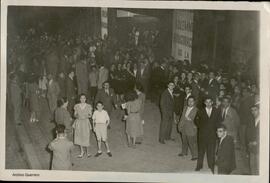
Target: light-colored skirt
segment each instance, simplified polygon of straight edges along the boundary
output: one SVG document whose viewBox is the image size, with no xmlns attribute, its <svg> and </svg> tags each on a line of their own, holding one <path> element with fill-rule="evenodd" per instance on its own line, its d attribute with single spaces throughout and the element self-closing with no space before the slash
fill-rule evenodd
<svg viewBox="0 0 270 183">
<path fill-rule="evenodd" d="M 76 144 L 82 146 L 90 146 L 90 140 L 91 130 L 92 128 L 89 119 L 76 119 L 74 122 L 73 126 L 74 130 L 74 144 Z"/>
</svg>

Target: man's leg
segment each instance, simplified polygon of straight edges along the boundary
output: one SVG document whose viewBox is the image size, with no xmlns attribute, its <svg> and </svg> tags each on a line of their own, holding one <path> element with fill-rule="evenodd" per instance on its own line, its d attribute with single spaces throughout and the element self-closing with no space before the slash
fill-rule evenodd
<svg viewBox="0 0 270 183">
<path fill-rule="evenodd" d="M 198 145 L 198 158 L 196 170 L 200 170 L 199 169 L 203 168 L 203 164 L 204 156 L 206 149 L 206 145 L 204 141 L 204 139 L 200 138 L 198 142 L 199 142 Z"/>
<path fill-rule="evenodd" d="M 159 142 L 164 143 L 166 142 L 164 142 L 165 138 L 166 128 L 167 125 L 166 116 L 165 114 L 162 118 L 160 125 L 159 136 Z"/>
<path fill-rule="evenodd" d="M 196 138 L 198 137 L 194 136 L 187 136 L 188 142 L 192 156 L 192 159 L 197 158 L 198 158 L 198 151 L 197 144 L 197 140 Z"/>
<path fill-rule="evenodd" d="M 208 142 L 207 146 L 207 150 L 206 154 L 207 152 L 207 157 L 208 167 L 212 170 L 214 169 L 214 165 L 215 153 L 215 142 Z"/>
<path fill-rule="evenodd" d="M 256 153 L 250 153 L 250 169 L 251 175 L 259 175 L 259 155 Z"/>
<path fill-rule="evenodd" d="M 218 174 L 220 174 L 227 175 L 231 173 L 231 171 L 228 171 L 228 170 L 221 167 L 218 167 Z"/>
<path fill-rule="evenodd" d="M 173 115 L 170 115 L 168 120 L 166 132 L 166 136 L 165 140 L 170 140 L 171 138 L 172 128 L 173 120 L 173 118 L 174 120 Z"/>
<path fill-rule="evenodd" d="M 180 154 L 185 155 L 187 155 L 188 151 L 188 138 L 186 134 L 185 133 L 181 133 L 182 141 L 182 153 Z"/>
</svg>

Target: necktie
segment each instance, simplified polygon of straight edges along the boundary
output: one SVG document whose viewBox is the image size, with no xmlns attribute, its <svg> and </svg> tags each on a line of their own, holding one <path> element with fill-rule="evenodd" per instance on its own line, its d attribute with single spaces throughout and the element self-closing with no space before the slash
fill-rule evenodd
<svg viewBox="0 0 270 183">
<path fill-rule="evenodd" d="M 225 115 L 226 109 L 223 109 L 222 118 L 223 121 L 225 119 Z"/>
<path fill-rule="evenodd" d="M 209 118 L 210 116 L 210 109 L 207 109 L 207 112 Z"/>
</svg>

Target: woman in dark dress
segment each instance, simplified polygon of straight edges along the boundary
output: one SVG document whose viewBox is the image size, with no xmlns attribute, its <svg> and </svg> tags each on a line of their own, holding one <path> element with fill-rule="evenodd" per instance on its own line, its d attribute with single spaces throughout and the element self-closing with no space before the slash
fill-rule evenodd
<svg viewBox="0 0 270 183">
<path fill-rule="evenodd" d="M 131 68 L 131 64 L 129 61 L 126 65 L 125 63 L 125 67 L 123 67 L 124 75 L 123 73 L 124 77 L 124 85 L 125 89 L 124 93 L 128 93 L 130 91 L 134 89 L 135 83 L 135 79 L 132 73 Z"/>
<path fill-rule="evenodd" d="M 56 124 L 63 124 L 65 127 L 65 131 L 67 135 L 67 138 L 71 141 L 73 141 L 73 137 L 72 120 L 73 122 L 71 115 L 67 109 L 69 103 L 66 97 L 64 97 L 58 100 L 58 107 L 55 111 L 55 120 Z"/>
</svg>

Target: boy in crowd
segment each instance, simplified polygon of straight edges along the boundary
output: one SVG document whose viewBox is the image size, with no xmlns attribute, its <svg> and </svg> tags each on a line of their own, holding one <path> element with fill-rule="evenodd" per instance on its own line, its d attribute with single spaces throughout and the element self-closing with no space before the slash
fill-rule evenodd
<svg viewBox="0 0 270 183">
<path fill-rule="evenodd" d="M 94 130 L 95 131 L 98 143 L 98 151 L 96 155 L 94 156 L 96 157 L 100 156 L 102 153 L 101 146 L 101 142 L 102 140 L 105 144 L 107 151 L 108 156 L 111 157 L 112 157 L 112 155 L 109 149 L 109 147 L 107 139 L 107 126 L 109 125 L 110 121 L 109 115 L 108 115 L 107 111 L 103 110 L 104 106 L 102 102 L 98 101 L 96 105 L 97 110 L 95 110 L 95 111 L 92 118 L 93 118 L 93 122 Z"/>
<path fill-rule="evenodd" d="M 67 139 L 65 132 L 65 126 L 61 124 L 59 124 L 58 126 L 57 124 L 56 131 L 57 137 L 50 143 L 48 147 L 53 153 L 53 158 L 51 168 L 51 170 L 70 170 L 72 169 L 71 156 L 71 152 L 74 146 L 72 142 Z"/>
</svg>

